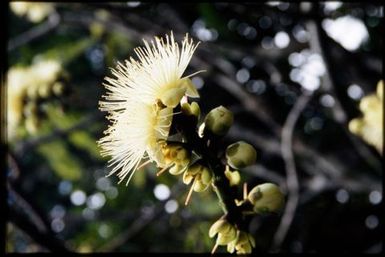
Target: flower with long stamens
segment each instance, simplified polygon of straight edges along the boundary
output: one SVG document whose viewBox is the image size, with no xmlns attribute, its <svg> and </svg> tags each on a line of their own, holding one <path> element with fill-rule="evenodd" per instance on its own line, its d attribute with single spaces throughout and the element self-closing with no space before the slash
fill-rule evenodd
<svg viewBox="0 0 385 257">
<path fill-rule="evenodd" d="M 172 109 L 179 104 L 183 96 L 200 97 L 189 77 L 195 74 L 183 77 L 182 76 L 198 44 L 194 44 L 192 40 L 186 34 L 180 49 L 171 32 L 170 36 L 166 35 L 165 39 L 155 37 L 155 42 L 151 40 L 151 44 L 144 40 L 145 47 L 139 47 L 134 50 L 138 58 L 137 61 L 132 57 L 123 64 L 119 62 L 116 68 L 112 70 L 113 78 L 107 77 L 104 85 L 108 92 L 104 97 L 106 101 L 100 101 L 100 109 L 109 113 L 107 117 L 112 123 L 105 132 L 106 136 L 99 140 L 102 155 L 111 156 L 110 164 L 114 166 L 110 174 L 118 173 L 121 182 L 129 174 L 128 183 L 143 159 L 148 159 L 148 163 L 154 160 L 159 167 L 164 167 L 165 163 L 162 153 L 162 149 L 168 136 L 174 113 Z"/>
</svg>

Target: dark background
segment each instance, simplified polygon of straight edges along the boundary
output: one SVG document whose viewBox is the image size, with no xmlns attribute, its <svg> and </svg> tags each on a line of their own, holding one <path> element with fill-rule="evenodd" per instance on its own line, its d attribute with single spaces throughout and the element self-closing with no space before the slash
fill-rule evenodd
<svg viewBox="0 0 385 257">
<path fill-rule="evenodd" d="M 286 235 L 279 226 L 283 214 L 255 215 L 248 229 L 257 241 L 255 252 L 307 252 L 379 253 L 383 250 L 382 157 L 376 149 L 348 131 L 348 121 L 361 115 L 358 107 L 360 98 L 374 92 L 382 75 L 383 35 L 383 6 L 374 3 L 312 4 L 278 2 L 267 4 L 205 3 L 193 4 L 159 3 L 132 3 L 51 3 L 52 9 L 42 21 L 34 22 L 9 10 L 7 21 L 8 36 L 7 55 L 8 67 L 28 67 L 39 58 L 51 58 L 61 63 L 63 71 L 57 79 L 64 84 L 62 95 L 32 100 L 27 98 L 22 102 L 35 101 L 37 109 L 34 117 L 38 120 L 38 130 L 33 133 L 24 126 L 31 117 L 27 111 L 15 132 L 16 136 L 8 141 L 6 180 L 9 214 L 6 223 L 6 252 L 74 251 L 79 252 L 210 252 L 215 242 L 207 236 L 210 225 L 223 214 L 212 191 L 193 194 L 190 204 L 186 208 L 183 203 L 188 190 L 179 177 L 168 174 L 156 178 L 154 166 L 136 173 L 130 185 L 118 184 L 115 176 L 104 178 L 108 172 L 107 159 L 100 157 L 96 142 L 107 127 L 107 121 L 97 107 L 103 93 L 102 79 L 111 74 L 108 68 L 134 54 L 133 48 L 142 44 L 141 40 L 164 35 L 172 30 L 178 42 L 187 33 L 200 43 L 185 74 L 205 69 L 193 79 L 201 95 L 199 102 L 203 115 L 220 104 L 234 112 L 235 122 L 225 139 L 228 144 L 242 139 L 252 144 L 258 152 L 257 164 L 241 171 L 242 179 L 252 185 L 272 181 L 280 186 L 288 199 L 298 193 L 299 200 Z M 282 154 L 282 133 L 292 108 L 300 98 L 308 101 L 298 115 L 292 135 L 293 141 L 288 149 L 292 152 L 299 183 L 297 188 L 290 183 L 287 161 Z M 360 42 L 351 49 L 329 35 L 333 28 L 349 43 Z M 346 27 L 338 28 L 340 19 L 347 17 Z M 307 96 L 308 88 L 317 89 Z M 225 252 L 225 247 L 219 247 L 218 252 Z M 366 40 L 356 39 L 366 34 Z M 276 243 L 280 234 L 284 240 Z"/>
</svg>

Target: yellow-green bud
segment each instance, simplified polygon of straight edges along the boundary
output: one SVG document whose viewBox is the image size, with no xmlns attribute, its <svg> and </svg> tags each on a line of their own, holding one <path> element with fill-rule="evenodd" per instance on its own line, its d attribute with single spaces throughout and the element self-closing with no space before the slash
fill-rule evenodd
<svg viewBox="0 0 385 257">
<path fill-rule="evenodd" d="M 169 169 L 169 173 L 173 175 L 178 175 L 182 173 L 187 169 L 187 165 L 185 165 L 175 164 L 174 166 Z"/>
<path fill-rule="evenodd" d="M 223 219 L 219 219 L 210 227 L 209 232 L 209 236 L 210 238 L 214 237 L 217 233 L 227 233 L 231 228 L 231 224 L 226 221 L 228 220 Z"/>
<path fill-rule="evenodd" d="M 265 183 L 255 187 L 250 191 L 248 195 L 248 199 L 253 205 L 253 211 L 257 213 L 273 212 L 277 212 L 283 207 L 284 203 L 284 195 L 280 190 L 278 186 L 272 183 Z"/>
<path fill-rule="evenodd" d="M 230 128 L 233 123 L 233 115 L 231 111 L 222 106 L 220 106 L 212 110 L 206 115 L 205 122 L 205 130 L 210 130 L 213 134 L 221 136 L 225 135 Z"/>
<path fill-rule="evenodd" d="M 188 115 L 193 115 L 199 119 L 200 113 L 200 109 L 199 105 L 195 102 L 190 103 L 192 104 L 187 103 L 183 103 L 181 107 L 182 107 L 183 114 L 184 113 Z"/>
<path fill-rule="evenodd" d="M 197 178 L 197 181 L 195 182 L 193 190 L 196 192 L 200 192 L 204 191 L 208 188 L 208 184 L 205 184 L 202 182 L 203 181 Z"/>
<path fill-rule="evenodd" d="M 238 171 L 234 171 L 232 172 L 228 170 L 226 170 L 225 173 L 225 175 L 228 179 L 230 183 L 230 186 L 235 186 L 239 184 L 241 179 L 240 173 Z"/>
<path fill-rule="evenodd" d="M 245 231 L 240 231 L 239 236 L 237 242 L 235 246 L 236 251 L 237 249 L 237 254 L 247 254 L 251 253 L 252 249 L 251 245 L 249 241 L 249 238 L 248 233 L 244 232 Z"/>
<path fill-rule="evenodd" d="M 35 116 L 37 116 L 38 109 L 37 105 L 35 101 L 28 101 L 24 108 L 24 114 L 27 118 L 34 115 Z"/>
<path fill-rule="evenodd" d="M 357 119 L 354 119 L 350 121 L 348 126 L 350 131 L 353 133 L 358 134 L 362 129 L 363 123 L 361 119 L 355 118 Z"/>
<path fill-rule="evenodd" d="M 64 87 L 63 83 L 59 82 L 55 82 L 52 87 L 52 90 L 55 95 L 58 96 L 62 95 L 64 91 Z"/>
<path fill-rule="evenodd" d="M 38 93 L 41 98 L 48 98 L 51 94 L 51 88 L 52 86 L 50 84 L 46 83 L 42 84 L 38 87 Z"/>
<path fill-rule="evenodd" d="M 190 184 L 192 180 L 193 180 L 195 176 L 201 172 L 202 172 L 203 166 L 199 164 L 196 163 L 192 165 L 188 167 L 188 168 L 184 174 L 182 179 L 184 184 Z"/>
<path fill-rule="evenodd" d="M 201 179 L 203 183 L 207 185 L 210 184 L 210 183 L 212 179 L 212 173 L 209 169 L 205 167 L 206 168 L 202 171 L 201 175 Z"/>
<path fill-rule="evenodd" d="M 226 152 L 226 156 L 227 162 L 232 168 L 237 169 L 245 168 L 246 167 L 253 164 L 256 160 L 256 151 L 253 146 L 243 141 L 239 141 L 227 147 Z"/>
<path fill-rule="evenodd" d="M 228 232 L 226 233 L 218 233 L 218 236 L 216 242 L 219 245 L 226 245 L 235 239 L 236 239 L 236 229 L 232 226 Z"/>
<path fill-rule="evenodd" d="M 36 115 L 30 115 L 32 116 L 28 116 L 25 121 L 25 126 L 27 130 L 30 134 L 36 134 L 38 130 L 39 122 L 39 121 Z"/>
<path fill-rule="evenodd" d="M 368 95 L 361 99 L 359 106 L 360 110 L 363 112 L 371 111 L 379 108 L 381 104 L 381 103 L 378 99 L 376 95 Z"/>
</svg>

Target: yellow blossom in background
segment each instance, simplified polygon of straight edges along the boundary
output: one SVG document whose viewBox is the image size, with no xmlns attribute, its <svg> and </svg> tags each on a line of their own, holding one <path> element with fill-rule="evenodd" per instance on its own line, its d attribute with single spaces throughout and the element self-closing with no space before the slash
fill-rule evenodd
<svg viewBox="0 0 385 257">
<path fill-rule="evenodd" d="M 9 139 L 12 140 L 15 136 L 16 130 L 22 121 L 23 116 L 31 116 L 31 114 L 36 108 L 36 97 L 45 98 L 49 95 L 51 88 L 62 70 L 61 64 L 54 60 L 42 60 L 28 67 L 11 67 L 7 73 L 7 126 Z M 32 118 L 26 122 L 27 130 L 32 133 L 36 131 L 36 127 L 31 124 L 36 123 L 36 119 Z"/>
<path fill-rule="evenodd" d="M 384 84 L 383 80 L 378 82 L 377 87 L 376 93 L 363 97 L 360 102 L 359 107 L 364 116 L 357 118 L 350 121 L 349 126 L 349 130 L 353 133 L 363 138 L 366 142 L 375 147 L 382 155 L 383 149 L 383 98 Z"/>
<path fill-rule="evenodd" d="M 37 23 L 41 21 L 46 17 L 54 10 L 53 5 L 52 3 L 34 2 L 11 2 L 10 4 L 10 8 L 13 12 L 14 13 L 19 16 L 26 16 L 28 20 L 32 22 Z"/>
<path fill-rule="evenodd" d="M 112 73 L 115 78 L 107 77 L 104 85 L 108 92 L 104 97 L 106 101 L 100 101 L 100 109 L 109 113 L 108 119 L 112 122 L 105 132 L 106 136 L 99 140 L 102 155 L 111 156 L 110 165 L 114 166 L 110 174 L 118 173 L 121 182 L 131 171 L 127 185 L 142 159 L 148 159 L 155 162 L 160 167 L 165 167 L 167 164 L 162 153 L 163 147 L 168 136 L 173 116 L 173 108 L 179 104 L 183 96 L 199 97 L 198 93 L 188 76 L 182 76 L 198 44 L 194 45 L 193 41 L 186 34 L 180 48 L 172 33 L 164 38 L 155 37 L 155 42 L 151 40 L 151 44 L 144 40 L 145 47 L 134 48 L 138 61 L 131 57 L 125 64 L 119 63 Z"/>
</svg>

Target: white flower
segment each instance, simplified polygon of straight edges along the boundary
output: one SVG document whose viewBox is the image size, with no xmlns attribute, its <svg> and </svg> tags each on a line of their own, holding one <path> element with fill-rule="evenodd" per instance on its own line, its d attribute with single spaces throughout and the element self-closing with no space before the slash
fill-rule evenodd
<svg viewBox="0 0 385 257">
<path fill-rule="evenodd" d="M 100 101 L 100 109 L 109 113 L 108 118 L 112 123 L 105 132 L 106 136 L 99 141 L 102 155 L 111 156 L 110 165 L 115 166 L 109 175 L 118 172 L 120 182 L 131 172 L 126 184 L 128 184 L 135 171 L 139 166 L 141 160 L 155 161 L 159 167 L 165 167 L 162 151 L 162 145 L 168 136 L 173 114 L 173 108 L 177 106 L 184 95 L 200 97 L 189 78 L 193 74 L 182 78 L 182 76 L 198 44 L 194 45 L 192 40 L 186 35 L 180 48 L 174 40 L 172 32 L 169 38 L 167 34 L 165 40 L 155 37 L 155 41 L 150 44 L 144 40 L 145 47 L 139 47 L 134 50 L 139 60 L 136 60 L 132 57 L 123 64 L 119 63 L 112 71 L 114 78 L 106 78 L 104 85 L 108 91 L 104 97 L 106 101 Z"/>
</svg>

